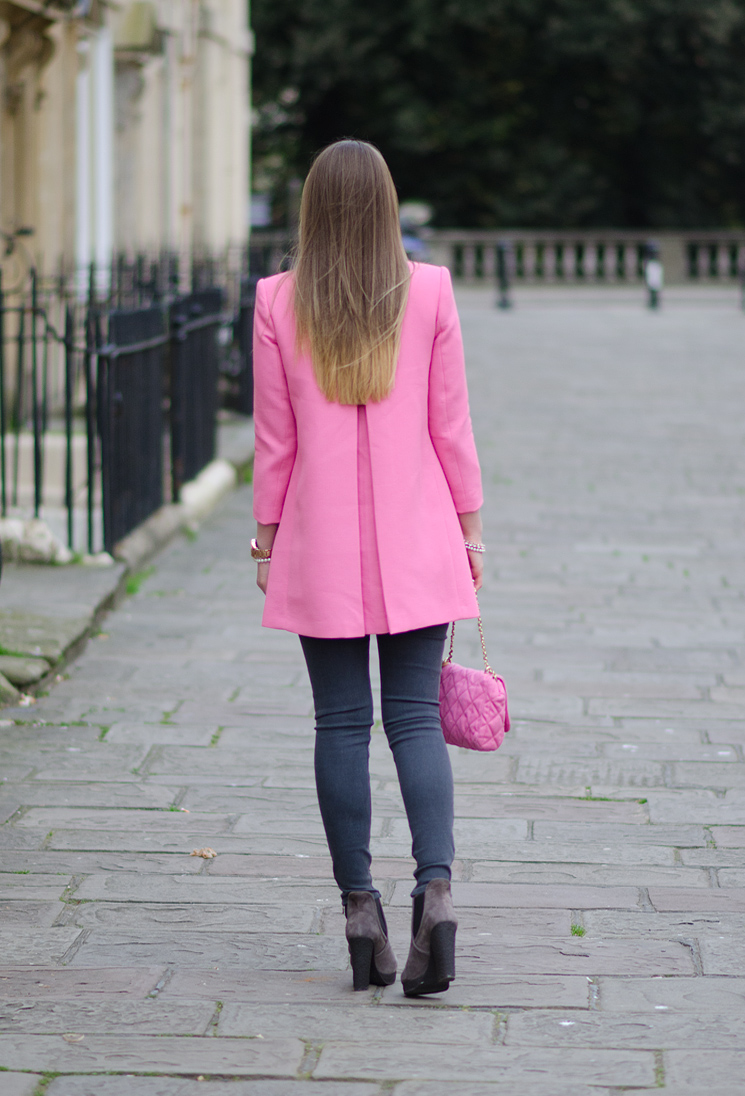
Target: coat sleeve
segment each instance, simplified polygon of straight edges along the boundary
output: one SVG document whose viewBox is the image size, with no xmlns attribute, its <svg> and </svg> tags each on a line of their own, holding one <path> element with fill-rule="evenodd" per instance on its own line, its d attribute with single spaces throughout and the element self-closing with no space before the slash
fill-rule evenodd
<svg viewBox="0 0 745 1096">
<path fill-rule="evenodd" d="M 440 292 L 430 373 L 428 414 L 430 436 L 443 469 L 458 513 L 467 513 L 479 509 L 483 501 L 480 468 L 474 440 L 469 408 L 462 337 L 449 271 L 441 267 Z"/>
<path fill-rule="evenodd" d="M 255 454 L 254 463 L 254 517 L 261 524 L 279 524 L 297 451 L 296 423 L 290 399 L 284 367 L 276 337 L 272 315 L 266 297 L 266 285 L 261 280 L 257 285 L 253 338 Z"/>
</svg>

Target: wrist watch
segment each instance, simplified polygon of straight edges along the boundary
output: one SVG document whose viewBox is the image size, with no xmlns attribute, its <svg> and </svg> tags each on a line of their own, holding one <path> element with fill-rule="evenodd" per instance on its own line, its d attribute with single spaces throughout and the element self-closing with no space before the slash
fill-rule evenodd
<svg viewBox="0 0 745 1096">
<path fill-rule="evenodd" d="M 271 557 L 271 549 L 263 549 L 259 547 L 255 538 L 251 539 L 251 556 L 254 561 L 269 561 Z"/>
</svg>

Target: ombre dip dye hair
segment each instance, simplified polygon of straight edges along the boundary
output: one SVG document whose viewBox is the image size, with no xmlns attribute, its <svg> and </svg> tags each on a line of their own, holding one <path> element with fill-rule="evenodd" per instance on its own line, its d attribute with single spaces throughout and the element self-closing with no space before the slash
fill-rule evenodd
<svg viewBox="0 0 745 1096">
<path fill-rule="evenodd" d="M 298 250 L 294 273 L 294 304 L 299 350 L 309 351 L 318 385 L 330 401 L 352 405 L 383 401 L 392 391 L 411 274 L 401 238 L 397 195 L 391 174 L 380 152 L 369 143 L 346 139 L 328 146 L 315 158 L 305 183 L 301 202 Z"/>
</svg>

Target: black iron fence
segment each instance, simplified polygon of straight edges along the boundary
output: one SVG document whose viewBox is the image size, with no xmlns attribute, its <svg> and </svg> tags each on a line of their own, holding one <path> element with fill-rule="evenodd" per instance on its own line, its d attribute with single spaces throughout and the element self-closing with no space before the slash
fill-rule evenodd
<svg viewBox="0 0 745 1096">
<path fill-rule="evenodd" d="M 7 293 L 0 282 L 0 511 L 3 517 L 40 517 L 69 549 L 88 554 L 109 550 L 169 498 L 178 499 L 181 488 L 215 457 L 219 405 L 250 415 L 252 408 L 251 334 L 253 303 L 245 253 L 243 263 L 201 259 L 189 265 L 191 292 L 184 294 L 178 259 L 172 255 L 117 260 L 110 270 L 79 272 L 41 282 L 33 269 Z"/>
<path fill-rule="evenodd" d="M 170 382 L 171 463 L 173 498 L 177 501 L 182 485 L 193 478 L 215 457 L 220 359 L 219 332 L 225 321 L 222 310 L 223 294 L 220 288 L 200 290 L 180 299 L 171 306 L 170 317 L 172 336 Z"/>
<path fill-rule="evenodd" d="M 97 384 L 98 424 L 101 442 L 101 462 L 104 548 L 112 553 L 114 545 L 163 504 L 163 395 L 165 383 L 166 354 L 169 338 L 164 310 L 156 306 L 141 310 L 112 313 L 109 317 L 108 343 L 97 351 L 98 371 Z"/>
</svg>

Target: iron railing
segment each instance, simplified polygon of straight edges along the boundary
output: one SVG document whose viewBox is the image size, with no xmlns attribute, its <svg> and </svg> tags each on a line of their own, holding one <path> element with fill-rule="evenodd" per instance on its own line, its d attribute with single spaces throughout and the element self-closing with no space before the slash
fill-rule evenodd
<svg viewBox="0 0 745 1096">
<path fill-rule="evenodd" d="M 163 502 L 163 401 L 166 355 L 169 338 L 163 310 L 155 306 L 146 309 L 111 313 L 108 320 L 108 342 L 97 350 L 98 372 L 97 392 L 98 424 L 101 441 L 101 458 L 104 549 L 111 553 L 118 542 L 159 508 Z"/>
<path fill-rule="evenodd" d="M 183 484 L 194 477 L 215 455 L 218 405 L 221 398 L 236 410 L 250 412 L 250 304 L 242 283 L 246 283 L 246 254 L 241 265 L 234 256 L 192 262 L 188 270 L 193 292 L 181 295 L 183 266 L 175 255 L 119 257 L 108 271 L 63 272 L 42 282 L 32 268 L 5 294 L 0 277 L 0 512 L 3 517 L 41 517 L 71 550 L 93 554 L 104 548 L 108 551 L 169 497 L 178 498 Z"/>
<path fill-rule="evenodd" d="M 231 347 L 223 367 L 224 392 L 223 397 L 223 406 L 244 415 L 249 416 L 253 414 L 254 383 L 253 376 L 253 327 L 256 292 L 256 286 L 259 276 L 252 275 L 242 280 L 238 311 L 233 322 Z"/>
<path fill-rule="evenodd" d="M 222 312 L 223 294 L 220 288 L 201 290 L 179 299 L 171 306 L 170 317 L 172 336 L 170 378 L 170 404 L 172 488 L 174 501 L 178 500 L 183 484 L 194 478 L 215 457 L 216 431 L 220 369 L 220 349 L 218 334 L 226 319 Z"/>
</svg>

